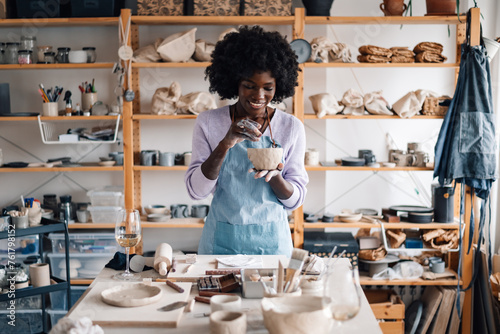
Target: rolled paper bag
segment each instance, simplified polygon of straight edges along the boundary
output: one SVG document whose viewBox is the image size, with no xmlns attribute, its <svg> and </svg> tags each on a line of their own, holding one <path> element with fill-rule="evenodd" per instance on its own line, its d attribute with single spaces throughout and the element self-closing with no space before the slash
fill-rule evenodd
<svg viewBox="0 0 500 334">
<path fill-rule="evenodd" d="M 42 211 L 40 207 L 31 207 L 33 208 L 28 208 L 28 217 L 29 225 L 32 226 L 40 225 L 42 216 Z"/>
<path fill-rule="evenodd" d="M 38 287 L 50 285 L 50 268 L 49 264 L 45 263 L 37 263 L 35 264 L 31 264 L 29 267 L 30 277 L 31 283 L 34 287 Z"/>
<path fill-rule="evenodd" d="M 161 243 L 156 249 L 154 260 L 154 268 L 159 274 L 163 276 L 167 275 L 168 271 L 168 268 L 171 267 L 172 261 L 172 248 L 169 244 L 165 243 Z"/>
</svg>

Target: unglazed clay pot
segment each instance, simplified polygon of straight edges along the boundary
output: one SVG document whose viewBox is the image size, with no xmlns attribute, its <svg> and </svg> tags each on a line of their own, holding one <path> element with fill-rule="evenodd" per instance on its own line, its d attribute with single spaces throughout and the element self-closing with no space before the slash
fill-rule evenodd
<svg viewBox="0 0 500 334">
<path fill-rule="evenodd" d="M 255 169 L 260 170 L 272 170 L 276 169 L 279 163 L 281 162 L 283 154 L 283 148 L 248 148 L 247 150 L 248 158 L 252 163 Z"/>
<path fill-rule="evenodd" d="M 310 333 L 323 334 L 329 333 L 333 321 L 328 313 L 328 307 L 323 301 L 323 297 L 312 296 L 295 296 L 271 298 L 263 298 L 261 305 L 265 326 L 268 330 L 270 334 L 306 334 Z"/>
</svg>

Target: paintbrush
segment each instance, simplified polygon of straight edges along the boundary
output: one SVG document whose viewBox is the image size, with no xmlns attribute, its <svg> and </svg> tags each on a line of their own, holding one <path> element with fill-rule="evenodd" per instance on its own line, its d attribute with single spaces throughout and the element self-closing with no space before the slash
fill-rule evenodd
<svg viewBox="0 0 500 334">
<path fill-rule="evenodd" d="M 278 273 L 277 293 L 283 293 L 284 277 L 284 269 L 283 265 L 280 260 L 279 262 Z"/>
<path fill-rule="evenodd" d="M 300 273 L 305 260 L 308 256 L 308 251 L 303 249 L 293 248 L 292 256 L 289 262 L 286 272 L 285 284 L 284 291 L 287 293 L 291 291 L 295 284 L 293 283 Z"/>
</svg>

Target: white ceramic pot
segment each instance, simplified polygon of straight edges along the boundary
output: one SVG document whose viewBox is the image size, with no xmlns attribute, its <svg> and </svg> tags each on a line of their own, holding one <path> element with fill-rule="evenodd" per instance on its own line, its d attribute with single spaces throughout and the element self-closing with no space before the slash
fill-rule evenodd
<svg viewBox="0 0 500 334">
<path fill-rule="evenodd" d="M 78 50 L 74 51 L 69 51 L 68 58 L 70 63 L 86 63 L 87 61 L 87 52 L 82 50 Z"/>
</svg>

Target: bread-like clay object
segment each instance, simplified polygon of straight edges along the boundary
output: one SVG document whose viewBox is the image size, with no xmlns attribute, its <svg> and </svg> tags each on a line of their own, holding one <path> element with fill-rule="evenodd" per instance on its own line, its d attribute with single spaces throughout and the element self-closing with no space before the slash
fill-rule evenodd
<svg viewBox="0 0 500 334">
<path fill-rule="evenodd" d="M 282 159 L 283 153 L 283 148 L 247 148 L 247 154 L 249 159 L 253 165 L 256 170 L 275 170 Z"/>
</svg>

